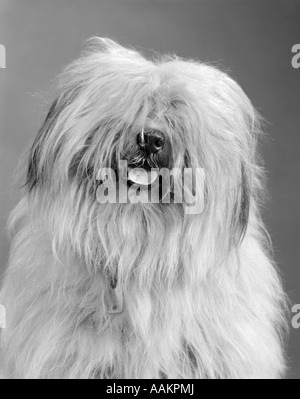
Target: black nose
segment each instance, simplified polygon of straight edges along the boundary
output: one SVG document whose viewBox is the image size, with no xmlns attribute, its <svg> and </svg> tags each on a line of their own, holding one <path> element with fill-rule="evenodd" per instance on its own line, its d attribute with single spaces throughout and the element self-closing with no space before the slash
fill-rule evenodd
<svg viewBox="0 0 300 399">
<path fill-rule="evenodd" d="M 137 137 L 137 144 L 149 154 L 153 153 L 157 153 L 159 151 L 164 147 L 165 141 L 164 135 L 160 132 L 151 130 L 152 131 L 147 131 L 139 133 Z"/>
</svg>

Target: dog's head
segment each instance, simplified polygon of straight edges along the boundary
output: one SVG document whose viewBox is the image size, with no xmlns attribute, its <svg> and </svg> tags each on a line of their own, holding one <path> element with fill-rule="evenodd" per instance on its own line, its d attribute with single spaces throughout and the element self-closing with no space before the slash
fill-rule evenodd
<svg viewBox="0 0 300 399">
<path fill-rule="evenodd" d="M 56 217 L 58 231 L 64 227 L 83 252 L 91 254 L 94 248 L 90 243 L 98 237 L 108 258 L 121 257 L 121 246 L 126 247 L 125 236 L 130 247 L 130 228 L 139 240 L 153 237 L 151 245 L 161 248 L 168 233 L 174 241 L 174 233 L 185 247 L 186 257 L 197 247 L 202 253 L 221 252 L 239 244 L 247 226 L 251 199 L 258 191 L 258 170 L 255 159 L 255 143 L 258 130 L 257 116 L 250 102 L 242 90 L 228 75 L 209 65 L 168 56 L 152 61 L 146 59 L 137 52 L 123 47 L 110 40 L 97 38 L 92 40 L 89 49 L 63 72 L 59 80 L 57 97 L 53 103 L 32 147 L 27 176 L 27 187 L 30 195 L 37 197 Z M 163 169 L 176 170 L 169 191 L 173 194 L 177 185 L 182 188 L 180 172 L 187 168 L 193 170 L 202 169 L 205 176 L 200 195 L 204 205 L 200 212 L 190 215 L 185 212 L 186 200 L 176 202 L 173 195 L 168 203 L 164 203 L 163 198 L 165 194 L 161 189 L 162 180 L 159 171 Z M 97 200 L 97 190 L 102 182 L 112 180 L 116 188 L 123 178 L 128 188 L 136 186 L 141 190 L 147 190 L 156 184 L 160 187 L 159 201 L 152 203 L 119 203 L 117 194 L 115 203 L 100 204 Z M 109 169 L 115 173 L 104 178 L 100 171 Z M 144 245 L 139 244 L 131 257 L 135 257 Z M 125 161 L 127 167 L 125 175 L 119 164 Z M 127 232 L 121 237 L 122 223 L 125 219 L 123 230 Z M 193 178 L 192 191 L 198 189 Z M 160 244 L 155 241 L 154 235 L 159 236 Z M 150 173 L 153 168 L 159 173 Z M 176 243 L 168 245 L 174 247 Z"/>
</svg>

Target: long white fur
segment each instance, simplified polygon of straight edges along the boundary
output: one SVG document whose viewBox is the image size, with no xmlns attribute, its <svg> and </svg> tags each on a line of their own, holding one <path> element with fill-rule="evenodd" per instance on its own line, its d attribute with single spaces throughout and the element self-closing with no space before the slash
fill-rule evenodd
<svg viewBox="0 0 300 399">
<path fill-rule="evenodd" d="M 1 297 L 7 313 L 7 328 L 1 332 L 6 376 L 12 378 L 278 378 L 284 377 L 285 367 L 283 341 L 285 326 L 285 297 L 277 271 L 271 259 L 270 248 L 259 214 L 259 206 L 263 184 L 256 154 L 256 140 L 260 131 L 258 117 L 249 100 L 239 86 L 226 74 L 211 66 L 190 60 L 186 61 L 174 56 L 165 56 L 150 62 L 134 50 L 126 49 L 108 39 L 94 38 L 86 52 L 63 72 L 58 81 L 57 99 L 33 145 L 29 162 L 35 162 L 33 185 L 28 182 L 24 196 L 11 215 L 10 227 L 14 235 L 9 264 Z M 157 121 L 172 144 L 174 166 L 182 168 L 187 154 L 190 167 L 202 167 L 205 171 L 205 209 L 200 215 L 186 215 L 181 204 L 99 204 L 95 199 L 95 177 L 100 168 L 109 165 L 114 154 L 120 157 L 127 145 L 149 121 Z M 107 314 L 104 298 L 109 287 L 107 272 L 118 275 L 118 286 L 124 298 L 124 312 L 120 315 Z M 246 194 L 249 205 L 249 218 L 242 218 Z"/>
</svg>

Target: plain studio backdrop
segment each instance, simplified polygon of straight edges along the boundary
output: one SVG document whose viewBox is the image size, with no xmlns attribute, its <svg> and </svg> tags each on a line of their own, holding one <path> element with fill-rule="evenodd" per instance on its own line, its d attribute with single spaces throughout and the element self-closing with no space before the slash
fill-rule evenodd
<svg viewBox="0 0 300 399">
<path fill-rule="evenodd" d="M 291 51 L 294 44 L 300 44 L 300 2 L 294 0 L 81 0 L 0 0 L 0 43 L 6 48 L 6 68 L 0 70 L 0 273 L 4 270 L 8 257 L 9 244 L 5 229 L 8 214 L 20 196 L 18 188 L 12 185 L 13 172 L 22 153 L 30 145 L 45 114 L 49 99 L 46 94 L 58 72 L 79 54 L 86 39 L 94 35 L 112 38 L 125 45 L 131 45 L 151 56 L 151 50 L 164 53 L 176 53 L 181 56 L 214 63 L 229 72 L 240 84 L 267 122 L 264 129 L 268 138 L 260 147 L 268 174 L 268 185 L 270 198 L 263 210 L 263 216 L 273 241 L 275 257 L 283 276 L 286 290 L 293 304 L 300 304 L 300 211 L 300 69 L 293 68 L 291 61 L 294 55 Z M 290 371 L 289 378 L 300 378 L 300 329 L 291 329 L 289 344 Z"/>
</svg>

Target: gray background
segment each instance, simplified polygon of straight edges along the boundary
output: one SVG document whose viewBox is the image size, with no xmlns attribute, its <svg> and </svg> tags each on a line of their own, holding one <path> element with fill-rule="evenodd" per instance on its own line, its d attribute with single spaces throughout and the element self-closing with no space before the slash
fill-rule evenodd
<svg viewBox="0 0 300 399">
<path fill-rule="evenodd" d="M 180 0 L 111 0 L 105 1 L 97 0 L 0 0 L 0 42 L 6 46 L 7 58 L 7 69 L 0 69 L 0 235 L 0 271 L 4 269 L 8 255 L 8 241 L 5 231 L 5 225 L 8 213 L 17 200 L 19 191 L 11 185 L 13 172 L 22 152 L 35 135 L 46 108 L 46 93 L 56 75 L 64 66 L 78 55 L 84 42 L 88 37 L 96 35 L 110 37 L 122 43 L 160 52 L 175 52 L 181 56 L 216 62 L 230 70 L 268 122 L 265 128 L 268 138 L 261 148 L 268 172 L 270 200 L 262 213 L 274 243 L 275 256 L 283 275 L 286 289 L 293 304 L 300 303 L 299 239 L 300 235 L 299 211 L 300 133 L 300 69 L 293 69 L 291 65 L 291 46 L 300 42 L 300 1 L 278 0 L 256 0 Z M 300 330 L 292 329 L 289 345 L 290 367 L 290 378 L 300 378 Z"/>
</svg>

